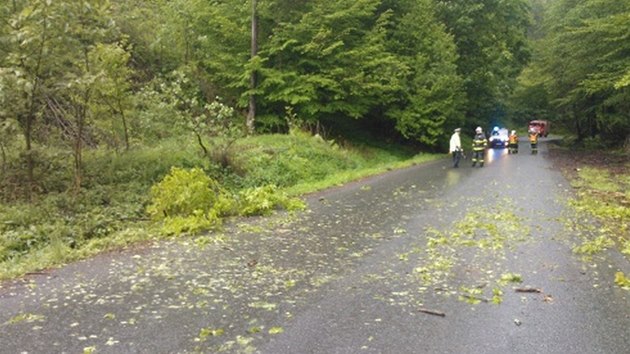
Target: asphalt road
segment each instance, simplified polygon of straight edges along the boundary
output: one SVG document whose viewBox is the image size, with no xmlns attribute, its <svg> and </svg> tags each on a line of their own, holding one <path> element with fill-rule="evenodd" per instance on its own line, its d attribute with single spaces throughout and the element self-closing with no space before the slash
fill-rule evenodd
<svg viewBox="0 0 630 354">
<path fill-rule="evenodd" d="M 0 353 L 219 353 L 630 353 L 630 292 L 614 285 L 614 273 L 621 270 L 630 275 L 630 261 L 612 250 L 584 259 L 572 252 L 572 248 L 597 232 L 591 221 L 573 212 L 566 204 L 572 189 L 547 157 L 547 144 L 543 140 L 539 155 L 533 156 L 524 144 L 519 155 L 509 155 L 503 150 L 490 150 L 484 168 L 471 168 L 467 159 L 455 170 L 444 160 L 396 171 L 308 196 L 309 211 L 299 214 L 237 220 L 222 233 L 158 243 L 101 256 L 0 286 Z"/>
</svg>

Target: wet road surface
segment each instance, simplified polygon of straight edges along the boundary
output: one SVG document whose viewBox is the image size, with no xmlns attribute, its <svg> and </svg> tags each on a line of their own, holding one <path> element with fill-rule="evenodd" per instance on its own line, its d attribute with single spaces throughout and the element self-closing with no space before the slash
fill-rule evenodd
<svg viewBox="0 0 630 354">
<path fill-rule="evenodd" d="M 489 150 L 485 168 L 470 168 L 470 160 L 463 160 L 458 169 L 451 168 L 450 161 L 444 160 L 393 172 L 307 196 L 308 212 L 236 221 L 221 234 L 175 240 L 104 255 L 5 285 L 0 288 L 0 353 L 218 353 L 630 353 L 630 292 L 614 285 L 614 272 L 630 273 L 630 262 L 614 250 L 584 260 L 570 250 L 589 234 L 583 226 L 591 223 L 565 205 L 572 192 L 567 182 L 547 158 L 547 144 L 543 141 L 538 155 L 532 156 L 525 144 L 518 155 L 508 155 L 506 150 Z"/>
</svg>

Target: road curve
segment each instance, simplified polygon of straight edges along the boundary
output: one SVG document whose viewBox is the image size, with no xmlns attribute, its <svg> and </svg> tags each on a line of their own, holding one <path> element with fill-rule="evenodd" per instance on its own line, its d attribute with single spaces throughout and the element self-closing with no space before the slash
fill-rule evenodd
<svg viewBox="0 0 630 354">
<path fill-rule="evenodd" d="M 455 170 L 447 159 L 392 172 L 307 196 L 309 212 L 235 221 L 221 234 L 175 240 L 103 255 L 23 280 L 2 284 L 0 291 L 0 353 L 216 353 L 601 353 L 628 353 L 630 346 L 630 293 L 613 285 L 615 271 L 630 273 L 630 262 L 613 250 L 584 261 L 570 250 L 590 232 L 579 226 L 591 222 L 573 213 L 565 204 L 572 194 L 567 182 L 547 157 L 547 142 L 543 139 L 539 155 L 531 155 L 525 144 L 516 156 L 501 150 L 489 150 L 485 168 L 471 168 L 467 159 Z"/>
</svg>

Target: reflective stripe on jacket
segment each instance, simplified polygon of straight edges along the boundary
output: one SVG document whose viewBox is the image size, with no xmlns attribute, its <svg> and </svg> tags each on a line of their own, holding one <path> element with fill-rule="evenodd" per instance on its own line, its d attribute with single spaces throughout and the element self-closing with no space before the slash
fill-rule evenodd
<svg viewBox="0 0 630 354">
<path fill-rule="evenodd" d="M 478 134 L 474 136 L 472 147 L 473 151 L 480 151 L 484 150 L 487 145 L 487 140 L 483 134 Z"/>
</svg>

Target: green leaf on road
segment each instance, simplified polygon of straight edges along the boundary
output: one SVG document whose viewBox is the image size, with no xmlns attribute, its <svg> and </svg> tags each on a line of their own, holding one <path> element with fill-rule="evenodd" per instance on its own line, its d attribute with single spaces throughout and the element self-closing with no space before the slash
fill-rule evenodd
<svg viewBox="0 0 630 354">
<path fill-rule="evenodd" d="M 275 335 L 273 334 L 279 334 L 284 332 L 283 328 L 281 327 L 272 327 L 271 329 L 270 327 L 269 334 Z"/>
<path fill-rule="evenodd" d="M 615 283 L 620 287 L 626 290 L 630 290 L 630 279 L 626 277 L 624 273 L 622 272 L 616 272 L 615 275 Z"/>
</svg>

